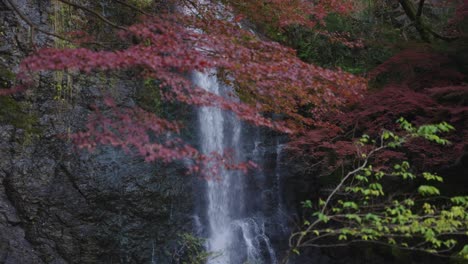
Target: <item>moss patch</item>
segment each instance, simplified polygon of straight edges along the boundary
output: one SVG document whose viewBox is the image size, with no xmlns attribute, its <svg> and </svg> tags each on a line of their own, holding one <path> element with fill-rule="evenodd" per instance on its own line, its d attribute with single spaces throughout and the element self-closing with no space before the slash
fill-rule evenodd
<svg viewBox="0 0 468 264">
<path fill-rule="evenodd" d="M 37 129 L 38 120 L 37 116 L 33 114 L 27 112 L 28 106 L 15 100 L 9 96 L 0 96 L 0 123 L 13 125 L 16 128 L 25 130 L 27 136 L 31 136 L 40 132 L 38 128 Z"/>
<path fill-rule="evenodd" d="M 6 89 L 10 88 L 12 84 L 15 79 L 15 74 L 9 70 L 5 66 L 0 64 L 0 89 Z"/>
</svg>

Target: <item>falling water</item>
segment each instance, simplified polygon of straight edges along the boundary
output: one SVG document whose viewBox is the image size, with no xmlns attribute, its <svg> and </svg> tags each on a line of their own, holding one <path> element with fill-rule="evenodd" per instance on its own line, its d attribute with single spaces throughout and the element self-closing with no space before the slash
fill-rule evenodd
<svg viewBox="0 0 468 264">
<path fill-rule="evenodd" d="M 208 233 L 207 250 L 215 255 L 207 263 L 212 264 L 268 263 L 277 263 L 275 253 L 265 232 L 265 221 L 260 215 L 248 215 L 246 208 L 247 197 L 245 175 L 235 171 L 221 170 L 219 180 L 207 180 L 206 190 L 207 200 L 206 209 Z M 237 161 L 245 159 L 242 147 L 242 123 L 232 114 L 215 107 L 201 107 L 198 112 L 201 149 L 204 154 L 215 152 L 221 153 L 226 149 L 232 150 Z M 194 84 L 212 93 L 226 97 L 231 88 L 223 85 L 218 82 L 214 72 L 208 74 L 196 72 L 193 77 Z"/>
</svg>

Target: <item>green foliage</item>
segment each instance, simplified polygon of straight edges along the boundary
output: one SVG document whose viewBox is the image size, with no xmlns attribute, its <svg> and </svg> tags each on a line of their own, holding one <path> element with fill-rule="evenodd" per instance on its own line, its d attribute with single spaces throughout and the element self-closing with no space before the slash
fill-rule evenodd
<svg viewBox="0 0 468 264">
<path fill-rule="evenodd" d="M 383 62 L 393 55 L 397 51 L 392 47 L 392 43 L 396 43 L 401 40 L 399 31 L 387 24 L 369 20 L 364 16 L 360 17 L 346 16 L 335 14 L 329 14 L 325 20 L 325 25 L 312 29 L 300 27 L 289 28 L 285 33 L 277 33 L 277 37 L 273 36 L 276 41 L 285 42 L 297 49 L 298 57 L 304 61 L 316 64 L 324 67 L 333 68 L 339 67 L 345 71 L 355 74 L 361 74 L 367 72 Z M 364 47 L 351 48 L 339 40 L 333 40 L 328 36 L 317 33 L 317 31 L 328 32 L 332 34 L 344 34 L 349 35 L 348 40 L 354 42 L 364 39 Z"/>
<path fill-rule="evenodd" d="M 0 64 L 0 89 L 5 89 L 10 87 L 12 82 L 14 81 L 15 77 L 14 73 L 9 70 L 8 70 L 6 66 L 2 64 Z M 0 32 L 0 36 L 1 38 L 1 34 Z"/>
<path fill-rule="evenodd" d="M 146 8 L 150 6 L 154 3 L 154 0 L 132 0 L 129 2 L 139 7 L 140 8 Z"/>
<path fill-rule="evenodd" d="M 138 92 L 137 97 L 139 105 L 146 110 L 154 113 L 159 115 L 163 114 L 162 102 L 160 89 L 158 81 L 153 79 L 146 79 L 143 84 L 141 88 L 136 92 Z"/>
<path fill-rule="evenodd" d="M 421 251 L 433 254 L 449 256 L 456 258 L 468 259 L 468 245 L 462 245 L 468 234 L 468 196 L 460 196 L 450 197 L 442 196 L 441 191 L 432 183 L 443 183 L 443 177 L 429 172 L 419 173 L 413 169 L 408 161 L 401 161 L 386 167 L 375 164 L 374 156 L 379 152 L 389 148 L 402 148 L 405 142 L 413 138 L 422 138 L 443 145 L 450 143 L 439 134 L 455 130 L 452 126 L 444 122 L 416 127 L 401 117 L 398 122 L 403 130 L 404 134 L 388 131 L 383 131 L 379 139 L 372 141 L 368 135 L 363 135 L 357 142 L 357 147 L 371 149 L 361 157 L 360 165 L 346 175 L 333 191 L 327 197 L 325 202 L 320 200 L 311 220 L 307 219 L 304 230 L 291 235 L 291 247 L 297 250 L 304 246 L 332 246 L 336 243 L 347 243 L 367 241 L 403 249 Z M 306 201 L 302 204 L 309 209 L 314 204 L 310 201 Z M 399 181 L 406 187 L 402 188 L 394 183 Z M 334 237 L 338 242 L 330 242 L 330 237 Z"/>
<path fill-rule="evenodd" d="M 25 141 L 29 141 L 32 135 L 38 134 L 40 132 L 38 128 L 37 129 L 38 117 L 28 112 L 28 104 L 19 102 L 9 96 L 0 96 L 0 124 L 4 123 L 12 125 L 18 129 L 23 129 L 25 132 Z"/>
<path fill-rule="evenodd" d="M 426 139 L 437 143 L 443 145 L 447 145 L 451 143 L 447 140 L 442 138 L 437 134 L 444 132 L 449 132 L 454 130 L 455 128 L 448 123 L 444 122 L 438 124 L 428 125 L 423 125 L 415 129 L 409 122 L 402 118 L 397 121 L 403 129 L 408 132 L 410 137 L 421 137 Z"/>
<path fill-rule="evenodd" d="M 180 233 L 178 235 L 177 246 L 176 250 L 172 253 L 172 259 L 175 263 L 184 264 L 202 264 L 206 263 L 207 259 L 214 256 L 213 254 L 205 251 L 204 246 L 204 240 L 194 236 L 189 233 Z"/>
</svg>

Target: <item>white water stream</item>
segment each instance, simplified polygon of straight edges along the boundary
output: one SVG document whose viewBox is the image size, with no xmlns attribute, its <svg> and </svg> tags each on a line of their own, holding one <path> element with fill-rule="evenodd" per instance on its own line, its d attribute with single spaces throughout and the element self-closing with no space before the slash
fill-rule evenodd
<svg viewBox="0 0 468 264">
<path fill-rule="evenodd" d="M 275 253 L 265 232 L 265 220 L 261 217 L 248 214 L 245 209 L 251 198 L 246 190 L 247 181 L 244 174 L 234 171 L 222 170 L 219 176 L 220 180 L 208 180 L 206 188 L 207 201 L 206 208 L 208 231 L 207 250 L 215 255 L 208 260 L 208 264 L 231 264 L 254 263 L 264 263 L 273 264 L 277 263 Z M 223 153 L 225 149 L 233 150 L 235 159 L 239 161 L 244 159 L 246 155 L 242 148 L 242 123 L 232 114 L 215 107 L 201 107 L 198 112 L 201 149 L 204 154 L 209 154 L 213 152 Z M 226 96 L 232 88 L 219 84 L 214 72 L 208 74 L 196 72 L 192 75 L 194 84 L 212 93 L 222 96 Z"/>
</svg>

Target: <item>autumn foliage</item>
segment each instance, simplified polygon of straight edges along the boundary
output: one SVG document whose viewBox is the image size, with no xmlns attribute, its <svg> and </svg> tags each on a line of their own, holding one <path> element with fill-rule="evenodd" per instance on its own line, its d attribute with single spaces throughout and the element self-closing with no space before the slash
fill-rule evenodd
<svg viewBox="0 0 468 264">
<path fill-rule="evenodd" d="M 18 85 L 9 91 L 1 90 L 2 94 L 27 88 L 36 72 L 65 70 L 76 73 L 91 74 L 104 71 L 131 71 L 139 78 L 158 80 L 157 91 L 165 101 L 181 103 L 196 107 L 211 106 L 234 112 L 241 119 L 252 124 L 267 127 L 292 136 L 290 148 L 313 159 L 330 156 L 330 150 L 340 156 L 349 156 L 354 149 L 348 137 L 341 134 L 346 131 L 378 133 L 381 128 L 394 129 L 394 120 L 403 116 L 419 124 L 446 121 L 462 124 L 466 109 L 464 101 L 453 105 L 451 100 L 466 94 L 466 74 L 459 70 L 453 54 L 436 51 L 430 45 L 418 45 L 404 50 L 379 66 L 369 74 L 371 80 L 392 80 L 383 89 L 365 94 L 367 79 L 336 69 L 325 69 L 302 61 L 297 58 L 295 50 L 252 33 L 247 24 L 253 25 L 261 32 L 288 30 L 289 26 L 313 27 L 323 22 L 328 13 L 347 15 L 353 10 L 354 1 L 237 1 L 225 0 L 218 4 L 181 0 L 172 2 L 176 8 L 169 8 L 159 14 L 145 14 L 138 23 L 120 29 L 115 34 L 122 42 L 118 47 L 96 48 L 42 48 L 21 62 Z M 174 137 L 155 143 L 151 135 L 179 134 L 182 124 L 159 117 L 140 108 L 124 109 L 113 107 L 110 98 L 106 106 L 114 110 L 106 116 L 97 109 L 90 119 L 86 130 L 71 136 L 79 146 L 93 149 L 97 143 L 116 146 L 141 154 L 147 161 L 160 160 L 168 162 L 188 158 L 197 161 L 193 168 L 198 168 L 201 161 L 210 159 Z M 219 79 L 234 88 L 234 95 L 226 98 L 215 95 L 193 85 L 189 77 L 191 72 L 212 72 L 215 68 Z M 463 37 L 463 24 L 466 5 L 466 0 L 460 7 L 451 23 L 451 28 L 457 28 L 457 34 Z M 426 163 L 441 164 L 463 152 L 463 143 L 452 148 L 453 156 L 422 158 Z M 347 43 L 348 37 L 337 36 L 321 30 L 316 33 L 328 36 L 331 41 L 339 41 L 351 48 L 357 43 Z M 414 151 L 419 154 L 430 146 L 415 146 Z M 389 157 L 400 157 L 402 153 L 388 153 Z M 463 142 L 467 139 L 459 138 L 454 142 Z M 222 154 L 212 154 L 222 160 Z M 459 127 L 463 132 L 467 127 Z M 86 40 L 92 37 L 86 34 Z"/>
<path fill-rule="evenodd" d="M 411 159 L 412 170 L 435 170 L 450 167 L 468 153 L 468 78 L 465 58 L 468 58 L 466 21 L 468 1 L 461 1 L 457 10 L 442 34 L 450 36 L 449 41 L 423 44 L 414 41 L 398 50 L 392 57 L 361 77 L 338 68 L 328 69 L 299 60 L 295 50 L 268 38 L 291 29 L 305 28 L 333 43 L 339 42 L 351 50 L 368 48 L 364 40 L 352 37 L 349 32 L 327 32 L 323 27 L 327 14 L 347 16 L 352 13 L 356 1 L 320 0 L 224 0 L 214 3 L 207 1 L 173 0 L 164 2 L 166 6 L 156 14 L 138 10 L 143 16 L 133 25 L 118 25 L 110 34 L 118 41 L 118 45 L 92 45 L 101 39 L 92 32 L 77 31 L 66 33 L 74 43 L 67 48 L 40 48 L 22 61 L 15 86 L 9 90 L 0 90 L 0 95 L 12 94 L 32 87 L 37 75 L 50 71 L 65 71 L 72 74 L 92 75 L 98 73 L 117 72 L 138 80 L 149 80 L 154 83 L 151 87 L 162 103 L 184 105 L 191 109 L 201 107 L 216 107 L 233 113 L 240 119 L 252 125 L 264 127 L 289 136 L 288 155 L 296 166 L 311 174 L 301 174 L 302 183 L 321 175 L 338 175 L 342 170 L 351 168 L 363 157 L 356 154 L 368 153 L 373 146 L 362 146 L 358 153 L 354 139 L 369 133 L 369 138 L 378 138 L 383 130 L 398 131 L 396 120 L 404 118 L 417 126 L 425 124 L 447 122 L 454 126 L 457 132 L 446 137 L 453 143 L 450 148 L 422 140 L 408 140 L 405 150 L 383 149 L 372 157 L 378 169 L 388 170 L 398 160 Z M 67 135 L 77 146 L 91 151 L 103 145 L 120 148 L 130 154 L 138 155 L 148 162 L 160 161 L 167 163 L 183 161 L 188 173 L 212 178 L 220 175 L 219 170 L 229 169 L 246 171 L 257 166 L 251 162 L 238 163 L 229 152 L 204 154 L 183 140 L 184 122 L 167 118 L 140 106 L 122 107 L 109 96 L 102 102 L 90 102 L 91 113 L 83 130 Z M 206 91 L 192 82 L 190 77 L 194 72 L 215 73 L 220 81 L 232 87 L 232 94 L 224 97 Z"/>
<path fill-rule="evenodd" d="M 159 80 L 158 90 L 163 100 L 197 106 L 211 106 L 234 112 L 241 119 L 252 124 L 268 127 L 284 133 L 301 134 L 307 127 L 331 125 L 322 121 L 324 115 L 338 113 L 340 107 L 358 100 L 366 87 L 366 80 L 342 71 L 326 69 L 302 62 L 297 58 L 294 50 L 271 41 L 261 39 L 239 23 L 239 19 L 230 19 L 233 13 L 248 16 L 254 23 L 275 23 L 279 28 L 293 23 L 312 27 L 316 21 L 320 22 L 329 11 L 346 12 L 346 2 L 321 1 L 315 6 L 306 1 L 226 1 L 225 5 L 206 4 L 181 1 L 182 11 L 142 17 L 142 22 L 127 27 L 117 33 L 125 48 L 111 49 L 67 48 L 63 49 L 51 48 L 40 49 L 22 62 L 19 75 L 20 84 L 13 91 L 26 87 L 32 82 L 34 73 L 42 71 L 56 71 L 65 70 L 75 73 L 92 74 L 96 72 L 136 70 L 140 78 Z M 179 139 L 172 137 L 156 144 L 149 135 L 164 135 L 179 132 L 181 124 L 158 117 L 137 107 L 129 109 L 114 108 L 109 98 L 107 104 L 114 111 L 105 115 L 97 109 L 89 119 L 86 131 L 78 132 L 70 137 L 81 147 L 92 149 L 98 144 L 108 144 L 141 154 L 147 161 L 160 160 L 167 162 L 188 158 L 197 161 L 191 170 L 197 171 L 200 163 L 212 159 L 224 159 L 220 153 L 205 157 Z M 216 69 L 221 80 L 233 86 L 239 100 L 217 96 L 193 85 L 188 77 L 192 71 L 207 72 Z M 268 22 L 255 15 L 270 13 Z M 281 115 L 280 119 L 274 120 L 267 118 L 273 114 Z M 251 14 L 246 10 L 259 11 Z"/>
</svg>

